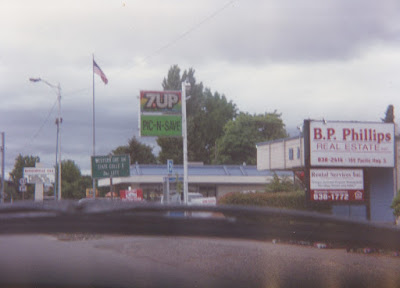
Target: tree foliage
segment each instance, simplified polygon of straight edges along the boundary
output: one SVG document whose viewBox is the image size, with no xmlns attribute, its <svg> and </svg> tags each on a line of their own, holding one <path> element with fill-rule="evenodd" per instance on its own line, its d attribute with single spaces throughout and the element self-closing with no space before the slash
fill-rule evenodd
<svg viewBox="0 0 400 288">
<path fill-rule="evenodd" d="M 400 193 L 399 191 L 397 195 L 393 200 L 391 206 L 391 207 L 393 210 L 393 214 L 397 217 L 399 217 L 400 215 Z"/>
<path fill-rule="evenodd" d="M 273 178 L 266 186 L 265 192 L 275 192 L 273 193 L 279 192 L 288 192 L 300 190 L 303 190 L 299 183 L 293 183 L 293 180 L 288 176 L 280 177 L 275 173 L 274 172 Z"/>
<path fill-rule="evenodd" d="M 131 163 L 135 163 L 137 162 L 143 164 L 152 164 L 157 163 L 157 160 L 155 155 L 153 154 L 152 149 L 149 145 L 143 144 L 134 137 L 128 141 L 128 145 L 118 147 L 114 150 L 111 152 L 115 155 L 122 154 L 129 154 Z"/>
<path fill-rule="evenodd" d="M 256 143 L 266 141 L 287 137 L 285 126 L 281 118 L 281 115 L 276 113 L 276 112 L 256 115 L 252 115 L 248 113 L 240 113 L 237 118 L 228 122 L 224 128 L 224 135 L 218 140 L 217 155 L 217 162 L 225 164 L 241 164 L 244 162 L 251 165 L 256 165 Z"/>
<path fill-rule="evenodd" d="M 186 93 L 191 97 L 186 101 L 187 113 L 188 149 L 188 155 L 189 161 L 201 161 L 207 164 L 211 163 L 214 157 L 215 145 L 218 138 L 222 136 L 224 125 L 236 116 L 236 106 L 230 101 L 228 102 L 225 96 L 216 92 L 213 94 L 210 89 L 204 89 L 203 84 L 196 82 L 195 74 L 195 70 L 191 68 L 180 76 L 180 69 L 177 65 L 173 65 L 170 69 L 166 78 L 162 81 L 163 90 L 181 90 L 181 83 L 185 80 L 190 83 L 190 90 Z M 168 159 L 173 159 L 175 163 L 183 163 L 182 146 L 182 137 L 175 138 L 159 137 L 156 141 L 161 148 L 159 156 L 159 162 L 164 163 Z"/>
<path fill-rule="evenodd" d="M 62 160 L 61 165 L 62 176 L 61 181 L 62 199 L 78 199 L 86 197 L 86 188 L 90 188 L 92 186 L 92 182 L 91 177 L 87 176 L 82 176 L 80 169 L 74 161 L 70 160 Z"/>
<path fill-rule="evenodd" d="M 12 193 L 12 198 L 16 200 L 22 199 L 22 193 L 18 192 L 19 183 L 19 179 L 23 177 L 23 168 L 26 167 L 35 167 L 36 162 L 40 162 L 40 158 L 37 156 L 28 155 L 30 156 L 24 156 L 20 153 L 16 158 L 13 170 L 9 173 L 10 175 L 10 180 L 12 181 L 14 189 L 9 189 L 10 193 Z M 26 199 L 31 198 L 33 199 L 34 194 L 34 189 L 33 185 L 28 185 L 27 188 L 28 189 L 24 196 Z"/>
<path fill-rule="evenodd" d="M 388 123 L 394 123 L 394 107 L 393 105 L 389 105 L 387 108 L 385 115 L 385 118 L 381 119 L 383 122 Z"/>
</svg>

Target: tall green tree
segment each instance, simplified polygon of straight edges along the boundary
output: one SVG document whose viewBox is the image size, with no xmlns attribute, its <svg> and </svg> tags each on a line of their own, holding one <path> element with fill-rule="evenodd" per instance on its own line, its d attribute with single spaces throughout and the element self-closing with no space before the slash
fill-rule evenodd
<svg viewBox="0 0 400 288">
<path fill-rule="evenodd" d="M 13 184 L 14 189 L 10 189 L 8 190 L 12 193 L 12 197 L 14 200 L 18 200 L 22 199 L 22 195 L 23 194 L 18 191 L 19 183 L 19 179 L 23 177 L 23 168 L 26 167 L 35 167 L 36 162 L 40 162 L 40 158 L 37 156 L 28 155 L 30 156 L 24 156 L 20 153 L 16 158 L 13 170 L 8 174 L 10 174 L 10 178 Z M 25 194 L 24 198 L 27 199 L 33 199 L 34 195 L 34 189 L 33 185 L 27 185 L 27 191 Z"/>
<path fill-rule="evenodd" d="M 235 117 L 237 113 L 236 105 L 231 101 L 227 101 L 226 97 L 216 92 L 213 94 L 210 89 L 205 89 L 202 83 L 197 83 L 195 76 L 195 70 L 191 68 L 180 76 L 180 69 L 177 65 L 173 65 L 170 69 L 166 78 L 162 81 L 163 90 L 181 90 L 181 83 L 185 80 L 190 83 L 190 89 L 186 93 L 191 97 L 186 101 L 188 141 L 188 157 L 189 161 L 201 161 L 209 164 L 213 160 L 216 142 L 223 134 L 223 128 L 227 122 Z M 158 137 L 157 142 L 161 149 L 159 156 L 159 162 L 165 163 L 167 159 L 173 159 L 175 163 L 183 163 L 182 146 L 182 137 L 173 138 L 163 137 Z"/>
<path fill-rule="evenodd" d="M 188 125 L 188 144 L 189 158 L 195 161 L 202 161 L 208 164 L 212 163 L 215 159 L 216 140 L 223 136 L 225 124 L 236 116 L 236 106 L 230 101 L 228 102 L 225 96 L 221 95 L 216 91 L 213 95 L 210 89 L 205 89 L 200 109 L 189 118 Z"/>
<path fill-rule="evenodd" d="M 385 115 L 385 118 L 381 119 L 383 122 L 388 123 L 394 123 L 394 107 L 393 105 L 389 105 L 387 108 Z"/>
<path fill-rule="evenodd" d="M 61 165 L 62 176 L 61 181 L 62 199 L 78 199 L 86 197 L 86 188 L 90 188 L 92 185 L 91 178 L 88 176 L 82 176 L 80 169 L 76 163 L 72 160 L 62 160 Z"/>
<path fill-rule="evenodd" d="M 157 161 L 156 157 L 153 153 L 152 150 L 153 148 L 148 145 L 144 144 L 143 144 L 134 137 L 128 141 L 128 145 L 118 147 L 114 150 L 111 152 L 115 155 L 122 154 L 129 154 L 130 156 L 130 160 L 132 164 L 136 162 L 143 164 L 153 164 L 157 163 Z"/>
<path fill-rule="evenodd" d="M 186 103 L 187 118 L 187 122 L 189 122 L 189 118 L 192 113 L 196 110 L 196 103 L 202 102 L 201 101 L 203 91 L 203 87 L 202 83 L 197 84 L 194 75 L 194 70 L 190 68 L 189 72 L 185 71 L 181 77 L 181 70 L 177 65 L 173 65 L 169 70 L 166 78 L 163 79 L 162 84 L 163 90 L 181 90 L 182 84 L 184 80 L 189 82 L 191 87 L 187 94 L 190 95 L 190 99 Z M 167 159 L 172 159 L 176 163 L 183 163 L 183 145 L 181 137 L 157 137 L 157 143 L 161 148 L 158 158 L 160 163 L 166 163 Z M 189 138 L 189 128 L 188 130 L 188 140 Z M 192 160 L 191 158 L 188 159 Z"/>
<path fill-rule="evenodd" d="M 217 142 L 217 153 L 216 162 L 226 164 L 241 164 L 244 162 L 251 165 L 256 165 L 256 143 L 266 141 L 287 137 L 288 135 L 285 129 L 285 126 L 281 118 L 281 115 L 276 113 L 276 112 L 256 115 L 252 115 L 248 113 L 240 113 L 236 119 L 229 121 L 224 128 L 224 134 Z"/>
</svg>

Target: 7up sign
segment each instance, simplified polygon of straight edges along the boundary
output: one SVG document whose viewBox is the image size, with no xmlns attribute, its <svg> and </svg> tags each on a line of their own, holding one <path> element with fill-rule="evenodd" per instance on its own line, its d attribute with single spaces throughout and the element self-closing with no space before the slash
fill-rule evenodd
<svg viewBox="0 0 400 288">
<path fill-rule="evenodd" d="M 158 112 L 172 114 L 181 114 L 181 91 L 140 91 L 140 101 L 141 113 L 145 113 L 150 112 L 148 113 Z"/>
</svg>

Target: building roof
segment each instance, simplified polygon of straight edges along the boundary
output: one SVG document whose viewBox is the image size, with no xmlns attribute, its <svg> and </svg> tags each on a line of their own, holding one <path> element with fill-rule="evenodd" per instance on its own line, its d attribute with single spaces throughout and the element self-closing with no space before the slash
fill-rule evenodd
<svg viewBox="0 0 400 288">
<path fill-rule="evenodd" d="M 289 173 L 286 171 L 259 171 L 255 165 L 192 165 L 188 164 L 188 175 L 205 176 L 270 176 L 275 173 L 279 176 L 283 176 Z M 131 176 L 138 175 L 163 175 L 167 176 L 167 165 L 134 164 L 130 168 L 130 172 Z M 174 165 L 172 174 L 176 174 L 183 175 L 183 165 Z"/>
<path fill-rule="evenodd" d="M 259 146 L 268 145 L 273 143 L 277 143 L 291 140 L 298 139 L 300 138 L 301 139 L 305 137 L 302 135 L 295 136 L 284 138 L 276 139 L 268 141 L 256 143 L 256 147 Z"/>
</svg>

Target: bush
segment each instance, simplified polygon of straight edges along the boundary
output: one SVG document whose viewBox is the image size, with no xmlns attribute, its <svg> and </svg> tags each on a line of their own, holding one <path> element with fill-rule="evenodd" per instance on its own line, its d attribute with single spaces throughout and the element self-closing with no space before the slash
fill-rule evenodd
<svg viewBox="0 0 400 288">
<path fill-rule="evenodd" d="M 394 209 L 393 214 L 396 216 L 400 216 L 400 191 L 395 198 L 394 198 L 392 203 L 391 208 Z"/>
<path fill-rule="evenodd" d="M 291 177 L 285 176 L 280 178 L 275 172 L 272 181 L 266 185 L 266 187 L 265 191 L 268 192 L 290 192 L 288 191 L 294 192 L 300 190 L 302 187 L 297 182 L 293 183 L 293 180 L 289 178 Z"/>
<path fill-rule="evenodd" d="M 230 205 L 240 205 L 263 206 L 268 206 L 272 207 L 294 209 L 303 210 L 307 209 L 305 202 L 305 196 L 304 191 L 293 191 L 291 192 L 274 192 L 276 193 L 260 192 L 244 194 L 238 192 L 230 193 L 221 197 L 218 201 L 219 204 Z"/>
</svg>

